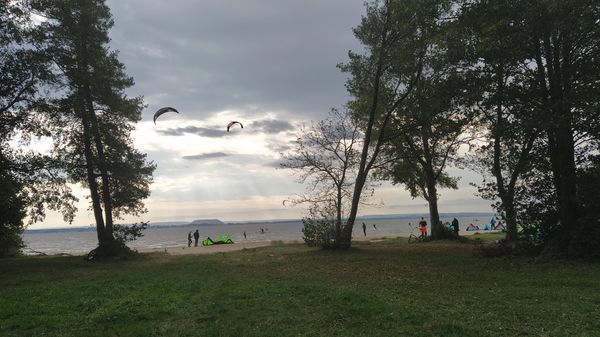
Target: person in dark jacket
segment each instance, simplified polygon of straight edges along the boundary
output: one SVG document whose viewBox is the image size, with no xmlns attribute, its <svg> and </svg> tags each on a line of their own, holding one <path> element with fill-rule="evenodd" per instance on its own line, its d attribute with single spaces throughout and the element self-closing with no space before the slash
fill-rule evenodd
<svg viewBox="0 0 600 337">
<path fill-rule="evenodd" d="M 456 236 L 459 236 L 459 223 L 457 219 L 458 218 L 454 218 L 452 222 L 452 224 L 453 230 Z"/>
<path fill-rule="evenodd" d="M 197 229 L 194 233 L 195 244 L 196 248 L 198 246 L 199 236 L 200 238 L 199 232 Z"/>
<path fill-rule="evenodd" d="M 366 238 L 366 225 L 363 221 L 362 226 L 364 235 Z"/>
</svg>

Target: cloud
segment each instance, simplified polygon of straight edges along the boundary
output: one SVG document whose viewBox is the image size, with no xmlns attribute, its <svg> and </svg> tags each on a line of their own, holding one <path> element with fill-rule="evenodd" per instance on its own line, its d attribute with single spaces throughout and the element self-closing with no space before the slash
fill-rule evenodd
<svg viewBox="0 0 600 337">
<path fill-rule="evenodd" d="M 184 156 L 181 158 L 188 160 L 201 160 L 218 158 L 227 157 L 231 155 L 221 152 L 214 152 L 212 153 L 206 153 L 195 155 L 190 155 Z"/>
<path fill-rule="evenodd" d="M 158 130 L 159 133 L 170 136 L 183 136 L 187 134 L 191 134 L 211 138 L 217 138 L 225 136 L 227 132 L 225 130 L 221 130 L 214 128 L 210 128 L 191 126 L 181 127 L 173 128 L 165 130 Z"/>
<path fill-rule="evenodd" d="M 336 64 L 347 61 L 347 50 L 360 50 L 361 46 L 352 34 L 352 28 L 359 24 L 364 11 L 363 0 L 308 0 L 300 2 L 261 0 L 249 2 L 244 0 L 212 1 L 175 0 L 167 3 L 161 0 L 108 0 L 116 23 L 111 32 L 111 47 L 120 50 L 120 59 L 137 82 L 131 93 L 153 98 L 160 94 L 160 100 L 150 99 L 146 118 L 160 106 L 171 105 L 186 113 L 186 118 L 199 120 L 223 110 L 247 111 L 256 108 L 255 115 L 267 111 L 285 112 L 289 116 L 320 118 L 332 107 L 343 105 L 349 99 L 344 84 L 347 75 L 336 69 Z"/>
<path fill-rule="evenodd" d="M 268 134 L 274 134 L 294 130 L 294 126 L 290 122 L 283 120 L 262 120 L 251 123 L 250 128 L 261 131 Z"/>
</svg>

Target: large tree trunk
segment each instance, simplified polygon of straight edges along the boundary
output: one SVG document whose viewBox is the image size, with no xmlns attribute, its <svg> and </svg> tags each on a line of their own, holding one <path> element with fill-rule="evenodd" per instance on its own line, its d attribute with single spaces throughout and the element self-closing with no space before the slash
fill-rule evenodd
<svg viewBox="0 0 600 337">
<path fill-rule="evenodd" d="M 564 127 L 560 127 L 555 134 L 555 142 L 554 146 L 550 147 L 550 156 L 553 174 L 553 179 L 558 198 L 557 202 L 559 211 L 560 231 L 560 236 L 556 238 L 561 249 L 567 249 L 573 236 L 577 230 L 577 208 L 576 169 L 574 151 L 574 144 L 572 132 Z"/>
<path fill-rule="evenodd" d="M 343 239 L 342 234 L 341 221 L 342 223 L 342 188 L 340 183 L 337 188 L 337 198 L 336 202 L 337 202 L 336 206 L 335 233 L 334 232 L 335 238 L 335 248 L 340 248 L 340 243 L 341 243 Z"/>
<path fill-rule="evenodd" d="M 539 85 L 545 97 L 542 101 L 549 118 L 550 123 L 547 127 L 548 145 L 548 150 L 552 168 L 554 185 L 557 192 L 560 226 L 559 235 L 552 240 L 551 248 L 557 248 L 562 251 L 568 249 L 573 235 L 577 229 L 577 194 L 576 179 L 575 146 L 572 126 L 573 116 L 568 99 L 569 90 L 571 86 L 571 78 L 569 73 L 570 63 L 569 55 L 570 45 L 563 39 L 557 35 L 553 36 L 546 34 L 537 41 L 536 59 Z"/>
<path fill-rule="evenodd" d="M 517 236 L 517 228 L 516 211 L 514 205 L 514 200 L 512 196 L 505 196 L 501 199 L 502 201 L 502 207 L 504 211 L 504 218 L 506 226 L 507 233 L 506 234 L 506 241 L 512 241 L 516 240 Z"/>
<path fill-rule="evenodd" d="M 355 222 L 362 193 L 370 168 L 368 164 L 368 155 L 371 144 L 371 139 L 374 125 L 379 104 L 379 94 L 381 82 L 381 78 L 383 73 L 384 52 L 387 47 L 387 21 L 389 18 L 389 9 L 386 18 L 386 27 L 382 37 L 381 49 L 379 53 L 376 72 L 374 76 L 373 91 L 371 106 L 369 110 L 369 117 L 366 128 L 357 177 L 355 183 L 351 205 L 350 213 L 343 230 L 342 241 L 339 248 L 349 248 L 351 245 L 353 227 Z"/>
<path fill-rule="evenodd" d="M 103 244 L 105 241 L 105 227 L 100 200 L 100 196 L 98 192 L 98 185 L 94 171 L 94 163 L 93 154 L 91 146 L 90 126 L 90 122 L 83 103 L 83 99 L 81 99 L 81 88 L 78 88 L 76 106 L 78 110 L 77 113 L 82 117 L 84 145 L 84 154 L 88 186 L 90 190 L 90 196 L 92 200 L 92 206 L 94 214 L 99 244 Z"/>
<path fill-rule="evenodd" d="M 86 84 L 85 90 L 87 109 L 89 113 L 91 124 L 91 129 L 98 158 L 98 165 L 102 182 L 102 197 L 104 205 L 105 219 L 105 239 L 108 243 L 114 240 L 113 233 L 112 201 L 110 193 L 110 186 L 107 163 L 101 138 L 97 119 L 93 105 L 93 103 L 90 86 Z"/>
<path fill-rule="evenodd" d="M 439 212 L 438 207 L 438 200 L 437 193 L 436 182 L 434 177 L 428 175 L 427 180 L 427 198 L 429 209 L 430 216 L 431 232 L 430 234 L 432 239 L 439 239 L 443 238 L 442 227 L 440 220 Z"/>
</svg>

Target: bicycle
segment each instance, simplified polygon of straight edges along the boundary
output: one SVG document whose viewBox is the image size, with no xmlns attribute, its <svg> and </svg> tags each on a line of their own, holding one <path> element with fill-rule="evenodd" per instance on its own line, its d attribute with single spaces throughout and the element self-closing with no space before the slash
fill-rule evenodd
<svg viewBox="0 0 600 337">
<path fill-rule="evenodd" d="M 429 241 L 429 237 L 427 236 L 418 236 L 414 234 L 416 229 L 417 228 L 413 227 L 411 223 L 409 223 L 409 227 L 411 228 L 411 232 L 408 239 L 408 243 L 425 242 Z"/>
</svg>

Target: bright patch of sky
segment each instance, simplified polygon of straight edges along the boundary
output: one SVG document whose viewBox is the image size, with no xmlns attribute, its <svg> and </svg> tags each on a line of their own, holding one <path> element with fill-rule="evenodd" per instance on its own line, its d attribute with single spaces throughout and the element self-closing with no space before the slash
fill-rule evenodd
<svg viewBox="0 0 600 337">
<path fill-rule="evenodd" d="M 363 0 L 316 0 L 294 1 L 250 0 L 208 1 L 180 0 L 107 0 L 116 23 L 111 32 L 111 48 L 120 52 L 119 57 L 137 84 L 127 92 L 132 96 L 143 95 L 147 106 L 134 134 L 135 145 L 157 164 L 151 196 L 146 203 L 149 212 L 139 218 L 125 218 L 123 222 L 186 220 L 216 218 L 227 221 L 300 218 L 305 210 L 300 207 L 284 207 L 281 201 L 305 190 L 288 171 L 277 169 L 281 154 L 296 137 L 295 133 L 300 125 L 325 118 L 330 108 L 341 107 L 349 99 L 344 86 L 346 77 L 335 65 L 346 61 L 348 50 L 363 50 L 351 32 L 364 14 Z M 452 173 L 463 177 L 457 191 L 441 190 L 440 212 L 471 211 L 490 211 L 489 202 L 476 198 L 469 182 L 477 182 L 480 178 L 471 172 L 453 169 Z M 427 213 L 425 200 L 413 199 L 400 187 L 384 184 L 376 190 L 375 201 L 382 202 L 382 206 L 361 209 L 362 214 Z M 80 198 L 79 213 L 73 225 L 88 225 L 93 221 L 85 188 L 75 187 Z M 51 213 L 43 224 L 36 224 L 32 228 L 66 226 L 59 214 Z M 174 106 L 180 114 L 170 112 L 161 116 L 154 125 L 152 118 L 155 111 L 163 106 Z M 236 126 L 227 134 L 225 125 L 232 120 L 243 122 L 243 129 Z"/>
</svg>

